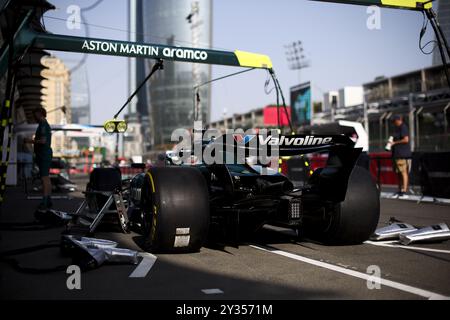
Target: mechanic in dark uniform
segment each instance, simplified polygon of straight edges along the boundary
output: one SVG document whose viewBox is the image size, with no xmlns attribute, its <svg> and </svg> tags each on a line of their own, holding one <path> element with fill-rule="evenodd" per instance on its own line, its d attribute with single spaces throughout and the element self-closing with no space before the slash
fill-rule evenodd
<svg viewBox="0 0 450 320">
<path fill-rule="evenodd" d="M 399 190 L 397 194 L 398 198 L 408 198 L 407 193 L 409 189 L 409 173 L 411 166 L 411 150 L 409 136 L 409 131 L 408 126 L 404 123 L 402 115 L 395 115 L 393 118 L 393 122 L 395 127 L 393 137 L 393 142 L 391 143 L 394 171 L 397 173 L 399 185 Z"/>
<path fill-rule="evenodd" d="M 33 110 L 33 115 L 38 125 L 34 139 L 28 139 L 26 142 L 32 143 L 34 146 L 35 162 L 39 169 L 40 177 L 42 181 L 43 189 L 43 199 L 38 209 L 47 209 L 52 207 L 52 204 L 50 196 L 52 188 L 49 173 L 53 154 L 51 147 L 51 129 L 46 119 L 47 112 L 44 108 L 40 107 Z"/>
</svg>

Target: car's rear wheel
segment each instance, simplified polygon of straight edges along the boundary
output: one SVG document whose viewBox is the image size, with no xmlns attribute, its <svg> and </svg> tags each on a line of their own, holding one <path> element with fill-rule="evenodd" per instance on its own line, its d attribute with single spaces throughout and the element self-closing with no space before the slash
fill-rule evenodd
<svg viewBox="0 0 450 320">
<path fill-rule="evenodd" d="M 141 202 L 143 216 L 142 227 L 143 225 L 144 245 L 146 250 L 156 252 L 191 252 L 198 251 L 204 243 L 208 234 L 209 222 L 209 202 L 207 184 L 199 170 L 191 167 L 159 167 L 150 169 L 146 174 L 142 189 Z"/>
<path fill-rule="evenodd" d="M 320 225 L 320 227 L 315 226 L 310 230 L 305 230 L 308 236 L 316 239 L 327 244 L 335 245 L 358 244 L 367 240 L 374 231 L 378 223 L 380 213 L 379 192 L 369 172 L 365 169 L 359 166 L 355 166 L 349 178 L 345 199 L 344 201 L 331 207 L 326 210 L 324 221 Z"/>
</svg>

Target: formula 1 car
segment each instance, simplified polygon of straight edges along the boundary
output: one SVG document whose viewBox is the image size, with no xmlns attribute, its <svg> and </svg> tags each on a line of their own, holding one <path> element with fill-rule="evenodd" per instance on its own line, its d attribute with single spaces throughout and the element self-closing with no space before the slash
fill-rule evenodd
<svg viewBox="0 0 450 320">
<path fill-rule="evenodd" d="M 171 252 L 189 252 L 199 250 L 208 238 L 217 238 L 222 236 L 237 242 L 243 236 L 248 236 L 266 224 L 278 225 L 298 230 L 300 235 L 315 239 L 327 244 L 339 245 L 360 243 L 368 239 L 377 226 L 380 211 L 378 190 L 367 170 L 355 164 L 361 152 L 361 148 L 354 148 L 354 142 L 344 135 L 330 136 L 309 136 L 295 135 L 282 136 L 271 142 L 277 142 L 280 156 L 296 155 L 314 152 L 328 152 L 327 167 L 316 169 L 302 189 L 296 189 L 290 180 L 282 174 L 265 174 L 246 163 L 241 163 L 178 165 L 151 168 L 147 172 L 136 175 L 132 180 L 130 186 L 130 209 L 135 213 L 128 216 L 139 216 L 141 228 L 145 239 L 145 250 Z M 248 143 L 242 147 L 249 149 Z"/>
<path fill-rule="evenodd" d="M 244 162 L 202 163 L 190 166 L 178 165 L 152 168 L 145 173 L 135 176 L 129 189 L 123 188 L 120 174 L 113 170 L 93 170 L 85 193 L 86 199 L 73 216 L 78 223 L 89 226 L 89 231 L 93 232 L 104 216 L 111 211 L 116 214 L 123 231 L 127 231 L 128 217 L 138 217 L 145 239 L 145 245 L 148 250 L 183 252 L 199 250 L 209 236 L 224 234 L 238 240 L 240 235 L 246 235 L 256 230 L 266 223 L 284 225 L 298 230 L 303 234 L 331 244 L 350 244 L 359 243 L 369 238 L 377 224 L 379 216 L 379 202 L 378 191 L 368 172 L 355 165 L 362 149 L 354 148 L 353 142 L 344 136 L 295 136 L 263 137 L 264 143 L 279 147 L 279 156 L 298 155 L 313 152 L 328 152 L 327 164 L 324 168 L 316 169 L 302 189 L 296 189 L 288 178 L 280 174 L 272 175 L 261 173 Z M 150 72 L 136 88 L 112 119 L 105 122 L 104 129 L 109 133 L 124 133 L 127 128 L 126 122 L 118 119 L 120 114 L 154 73 L 162 69 L 165 60 L 189 63 L 202 63 L 247 68 L 233 75 L 253 70 L 266 70 L 273 81 L 278 106 L 280 97 L 291 132 L 294 132 L 279 81 L 275 74 L 271 60 L 268 56 L 239 50 L 227 51 L 157 44 L 71 36 L 46 33 L 40 22 L 42 13 L 55 7 L 47 3 L 38 10 L 24 1 L 11 1 L 7 6 L 10 13 L 16 13 L 13 20 L 17 26 L 14 36 L 6 41 L 0 59 L 0 76 L 7 70 L 6 83 L 14 83 L 15 70 L 18 63 L 31 67 L 31 59 L 22 59 L 26 54 L 51 50 L 151 59 L 157 60 Z M 198 98 L 200 86 L 232 76 L 228 75 L 202 83 L 195 83 L 193 118 L 198 121 L 198 114 L 202 114 Z M 14 101 L 14 86 L 8 86 L 5 96 L 7 102 Z M 251 149 L 251 142 L 260 141 L 260 135 L 254 135 L 242 148 Z M 123 198 L 129 195 L 131 202 Z"/>
</svg>

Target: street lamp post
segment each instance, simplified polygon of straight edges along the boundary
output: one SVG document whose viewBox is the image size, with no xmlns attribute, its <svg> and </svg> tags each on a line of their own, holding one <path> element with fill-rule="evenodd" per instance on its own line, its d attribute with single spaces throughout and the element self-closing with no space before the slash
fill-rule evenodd
<svg viewBox="0 0 450 320">
<path fill-rule="evenodd" d="M 301 79 L 300 75 L 301 69 L 305 68 L 310 66 L 310 65 L 309 61 L 305 60 L 303 45 L 301 41 L 295 41 L 287 45 L 285 45 L 286 52 L 285 52 L 288 64 L 290 69 L 293 70 L 298 70 L 298 80 L 300 84 Z"/>
</svg>

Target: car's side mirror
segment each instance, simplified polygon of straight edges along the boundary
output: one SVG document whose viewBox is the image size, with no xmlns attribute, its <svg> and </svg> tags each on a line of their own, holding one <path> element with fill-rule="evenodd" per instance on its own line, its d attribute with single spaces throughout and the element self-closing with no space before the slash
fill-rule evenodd
<svg viewBox="0 0 450 320">
<path fill-rule="evenodd" d="M 104 123 L 104 130 L 108 133 L 123 133 L 127 131 L 127 124 L 124 120 L 120 120 L 112 119 L 113 120 L 109 120 Z"/>
</svg>

